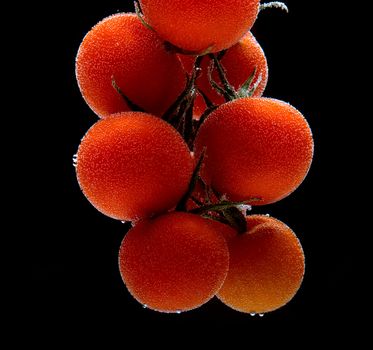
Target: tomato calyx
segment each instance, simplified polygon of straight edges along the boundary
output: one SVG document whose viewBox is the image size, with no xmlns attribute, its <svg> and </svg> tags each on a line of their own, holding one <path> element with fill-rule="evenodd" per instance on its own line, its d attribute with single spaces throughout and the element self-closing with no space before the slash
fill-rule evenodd
<svg viewBox="0 0 373 350">
<path fill-rule="evenodd" d="M 257 72 L 257 67 L 255 67 L 253 71 L 241 87 L 237 90 L 230 84 L 227 78 L 226 72 L 222 64 L 221 65 L 221 60 L 225 53 L 223 55 L 219 54 L 218 55 L 210 54 L 211 61 L 208 70 L 208 78 L 211 85 L 215 90 L 219 94 L 223 96 L 227 102 L 235 100 L 239 98 L 243 98 L 252 97 L 256 91 L 262 80 L 261 73 L 256 80 L 254 79 Z M 213 79 L 212 75 L 215 68 L 217 70 L 221 85 Z"/>
<path fill-rule="evenodd" d="M 244 201 L 238 202 L 232 202 L 225 200 L 221 200 L 217 203 L 215 204 L 206 205 L 193 209 L 188 212 L 196 214 L 201 214 L 207 212 L 215 212 L 224 211 L 232 208 L 236 208 L 238 210 L 237 206 L 239 206 L 254 202 L 255 201 L 260 201 L 260 199 L 258 198 L 252 198 L 252 199 Z"/>
<path fill-rule="evenodd" d="M 217 92 L 225 97 L 226 101 L 230 101 L 234 99 L 239 98 L 233 86 L 229 82 L 227 78 L 225 69 L 220 62 L 220 60 L 216 54 L 210 54 L 211 62 L 208 69 L 208 77 L 210 82 L 212 86 Z M 223 84 L 223 88 L 212 78 L 212 74 L 216 67 L 221 83 Z"/>
<path fill-rule="evenodd" d="M 192 71 L 190 74 L 186 73 L 186 84 L 185 88 L 175 101 L 164 114 L 162 118 L 174 127 L 179 132 L 186 142 L 191 150 L 193 149 L 194 140 L 197 132 L 200 125 L 200 121 L 195 121 L 193 118 L 194 103 L 197 94 L 196 81 L 201 73 L 200 65 L 203 57 L 199 55 L 196 60 Z"/>
<path fill-rule="evenodd" d="M 205 218 L 220 222 L 230 226 L 240 234 L 247 232 L 246 211 L 241 211 L 239 207 L 252 208 L 247 204 L 262 200 L 259 198 L 253 198 L 243 201 L 235 202 L 227 200 L 226 196 L 222 195 L 205 183 L 200 174 L 206 155 L 206 146 L 202 151 L 192 176 L 187 192 L 180 201 L 176 208 L 179 211 L 185 211 L 189 213 L 199 215 Z M 194 194 L 197 183 L 203 188 L 203 196 L 197 198 Z M 188 201 L 192 201 L 196 206 L 195 208 L 187 210 Z"/>
<path fill-rule="evenodd" d="M 251 207 L 247 204 L 262 200 L 259 198 L 252 198 L 248 200 L 238 202 L 228 201 L 224 196 L 220 196 L 217 202 L 208 204 L 202 202 L 198 200 L 196 202 L 194 197 L 190 198 L 198 204 L 197 208 L 192 209 L 188 211 L 190 213 L 200 215 L 203 217 L 211 219 L 226 224 L 230 226 L 234 229 L 240 234 L 246 233 L 248 229 L 247 226 L 246 217 L 247 211 L 243 212 L 239 207 Z M 208 187 L 208 191 L 205 193 L 211 192 L 211 187 Z M 201 178 L 198 179 L 201 181 Z"/>
</svg>

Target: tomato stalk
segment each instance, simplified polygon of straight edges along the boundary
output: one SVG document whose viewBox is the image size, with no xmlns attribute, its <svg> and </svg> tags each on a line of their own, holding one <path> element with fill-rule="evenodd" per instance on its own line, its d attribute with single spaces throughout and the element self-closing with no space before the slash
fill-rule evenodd
<svg viewBox="0 0 373 350">
<path fill-rule="evenodd" d="M 198 57 L 195 62 L 193 70 L 190 77 L 187 73 L 186 76 L 186 86 L 182 93 L 178 96 L 174 103 L 169 107 L 167 111 L 163 114 L 162 119 L 163 119 L 171 123 L 172 120 L 179 119 L 182 117 L 182 113 L 180 113 L 180 108 L 185 101 L 192 98 L 191 96 L 194 94 L 195 85 L 195 81 L 200 73 L 200 66 L 202 57 Z"/>
<path fill-rule="evenodd" d="M 198 208 L 193 209 L 188 212 L 196 214 L 201 214 L 205 212 L 218 212 L 227 210 L 232 208 L 236 208 L 238 211 L 237 206 L 239 206 L 245 204 L 251 203 L 255 201 L 260 201 L 260 199 L 258 198 L 252 198 L 252 199 L 244 201 L 239 202 L 221 201 L 215 204 L 213 204 L 202 206 Z"/>
<path fill-rule="evenodd" d="M 145 110 L 140 107 L 136 104 L 126 95 L 124 93 L 121 89 L 117 84 L 115 80 L 114 76 L 112 76 L 112 85 L 113 87 L 123 99 L 132 111 L 143 112 L 145 112 Z"/>
<path fill-rule="evenodd" d="M 191 181 L 190 181 L 187 193 L 184 196 L 180 201 L 177 206 L 177 210 L 185 210 L 187 202 L 192 195 L 195 189 L 199 176 L 200 171 L 204 160 L 206 149 L 207 148 L 204 148 L 199 159 L 192 175 Z"/>
<path fill-rule="evenodd" d="M 140 20 L 143 25 L 147 28 L 153 31 L 155 31 L 153 27 L 151 26 L 145 21 L 144 16 L 141 9 L 140 4 L 139 5 L 138 1 L 134 1 L 134 4 L 135 12 L 137 16 Z"/>
<path fill-rule="evenodd" d="M 166 50 L 175 54 L 193 55 L 197 56 L 191 73 L 186 75 L 186 83 L 184 89 L 171 106 L 167 109 L 162 118 L 174 127 L 181 135 L 192 151 L 194 147 L 194 141 L 200 127 L 211 113 L 218 108 L 203 91 L 196 86 L 196 81 L 201 73 L 201 63 L 203 58 L 206 54 L 211 60 L 207 73 L 211 86 L 229 102 L 239 98 L 252 96 L 260 83 L 261 77 L 254 81 L 257 70 L 253 71 L 240 89 L 236 90 L 227 78 L 226 71 L 221 62 L 227 50 L 214 54 L 210 53 L 214 45 L 213 43 L 201 53 L 183 50 L 168 42 L 163 42 Z M 187 191 L 178 204 L 175 210 L 182 211 L 187 211 L 187 205 L 190 200 L 198 206 L 188 212 L 227 224 L 241 233 L 247 232 L 247 225 L 245 215 L 238 207 L 262 199 L 253 198 L 240 202 L 231 202 L 204 182 L 200 175 L 201 170 L 205 159 L 206 149 L 203 149 L 194 171 Z M 204 99 L 207 108 L 197 121 L 193 119 L 194 104 L 197 93 Z M 143 109 L 131 101 L 123 92 L 112 76 L 112 85 L 133 111 L 143 111 Z M 154 31 L 144 18 L 139 3 L 135 0 L 134 5 L 137 16 L 145 27 Z M 194 194 L 197 183 L 201 184 L 204 194 L 204 198 L 197 198 Z M 214 81 L 212 75 L 215 69 L 218 74 L 219 82 Z M 273 3 L 271 7 L 277 7 Z"/>
<path fill-rule="evenodd" d="M 165 41 L 164 44 L 166 51 L 176 54 L 181 54 L 189 56 L 203 56 L 209 54 L 215 45 L 216 44 L 211 44 L 207 47 L 204 49 L 200 51 L 192 51 L 183 49 L 167 41 Z"/>
<path fill-rule="evenodd" d="M 217 221 L 224 223 L 232 227 L 239 233 L 243 233 L 247 232 L 247 225 L 245 215 L 238 207 L 256 201 L 260 201 L 260 198 L 252 198 L 242 202 L 234 202 L 228 201 L 225 197 L 218 193 L 204 182 L 200 175 L 201 170 L 205 159 L 206 149 L 203 149 L 194 171 L 187 191 L 175 209 L 183 212 L 187 210 L 188 201 L 194 202 L 198 207 L 188 212 L 195 214 Z M 200 67 L 202 59 L 200 55 L 196 60 L 191 74 L 187 76 L 187 82 L 184 90 L 163 117 L 166 120 L 177 129 L 187 143 L 191 150 L 193 150 L 194 140 L 199 129 L 210 113 L 218 107 L 210 101 L 206 94 L 205 94 L 194 85 L 200 73 Z M 257 84 L 251 87 L 256 71 L 256 69 L 237 93 L 229 83 L 226 77 L 225 71 L 218 59 L 224 56 L 225 52 L 220 53 L 222 54 L 213 55 L 212 64 L 217 66 L 220 79 L 223 83 L 224 88 L 215 83 L 222 92 L 231 100 L 255 91 Z M 193 107 L 197 91 L 204 98 L 207 108 L 198 121 L 193 120 Z M 193 194 L 198 182 L 201 186 L 204 193 L 204 198 L 196 198 Z"/>
<path fill-rule="evenodd" d="M 209 56 L 211 59 L 211 69 L 209 77 L 212 82 L 212 74 L 211 74 L 216 66 L 217 70 L 220 80 L 224 87 L 224 90 L 220 86 L 219 89 L 224 91 L 223 92 L 224 96 L 226 96 L 229 98 L 226 100 L 230 101 L 239 97 L 237 93 L 233 87 L 229 82 L 226 76 L 226 72 L 220 61 L 215 54 L 210 54 Z"/>
</svg>

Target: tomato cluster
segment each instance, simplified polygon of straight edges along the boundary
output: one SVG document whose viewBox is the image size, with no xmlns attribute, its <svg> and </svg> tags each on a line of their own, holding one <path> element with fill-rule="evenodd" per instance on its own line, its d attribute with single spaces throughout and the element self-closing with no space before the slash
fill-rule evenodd
<svg viewBox="0 0 373 350">
<path fill-rule="evenodd" d="M 164 0 L 142 0 L 135 4 L 136 13 L 121 13 L 106 18 L 91 29 L 84 38 L 76 57 L 76 76 L 82 95 L 89 106 L 101 119 L 90 128 L 82 140 L 74 161 L 78 182 L 83 193 L 95 208 L 107 216 L 122 221 L 132 221 L 132 228 L 124 237 L 119 252 L 119 268 L 123 281 L 134 298 L 147 307 L 157 311 L 178 313 L 199 307 L 215 296 L 234 310 L 253 314 L 273 311 L 290 301 L 301 285 L 305 267 L 302 247 L 292 230 L 280 221 L 265 215 L 249 215 L 250 208 L 277 202 L 292 193 L 304 180 L 313 159 L 313 138 L 308 123 L 298 110 L 286 103 L 275 99 L 262 97 L 268 78 L 267 60 L 260 45 L 249 31 L 256 19 L 260 8 L 259 0 L 231 0 L 227 1 L 199 0 L 168 1 Z"/>
</svg>

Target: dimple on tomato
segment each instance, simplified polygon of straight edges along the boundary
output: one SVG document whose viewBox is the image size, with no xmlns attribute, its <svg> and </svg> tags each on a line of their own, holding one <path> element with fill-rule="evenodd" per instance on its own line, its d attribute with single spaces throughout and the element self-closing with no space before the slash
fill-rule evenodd
<svg viewBox="0 0 373 350">
<path fill-rule="evenodd" d="M 261 77 L 260 82 L 252 96 L 255 97 L 261 97 L 267 85 L 268 77 L 268 67 L 265 53 L 250 31 L 236 44 L 227 50 L 220 61 L 225 71 L 227 79 L 235 90 L 239 90 L 246 81 L 252 74 L 256 70 L 251 87 Z M 216 106 L 225 103 L 224 97 L 217 93 L 210 84 L 208 76 L 208 69 L 212 59 L 207 56 L 202 61 L 201 65 L 202 73 L 197 82 L 197 86 Z M 206 108 L 205 102 L 202 97 L 198 95 L 195 102 L 194 109 L 195 116 L 200 116 Z M 183 55 L 178 55 L 186 71 L 191 71 L 194 63 L 195 57 Z M 216 68 L 211 75 L 215 82 L 220 82 L 219 75 Z"/>
<path fill-rule="evenodd" d="M 179 212 L 173 212 L 153 219 L 139 222 L 127 233 L 122 243 L 119 254 L 119 266 L 122 278 L 132 296 L 142 304 L 153 310 L 164 312 L 176 312 L 187 311 L 198 307 L 205 303 L 215 295 L 223 283 L 228 272 L 229 260 L 229 255 L 225 237 L 234 236 L 233 230 L 228 226 L 191 214 Z"/>
<path fill-rule="evenodd" d="M 186 192 L 193 172 L 194 163 L 187 145 L 174 128 L 159 118 L 141 112 L 126 112 L 98 121 L 86 134 L 79 147 L 77 155 L 77 178 L 83 192 L 90 202 L 100 211 L 107 216 L 120 220 L 135 220 L 164 212 L 174 207 Z"/>
<path fill-rule="evenodd" d="M 303 250 L 297 238 L 292 230 L 279 220 L 269 217 L 257 215 L 247 216 L 248 232 L 228 239 L 228 245 L 230 256 L 230 266 L 226 280 L 217 295 L 220 300 L 233 309 L 247 313 L 265 313 L 278 309 L 287 303 L 294 297 L 301 285 L 305 269 L 305 262 Z"/>
<path fill-rule="evenodd" d="M 81 44 L 76 59 L 76 75 L 80 90 L 86 102 L 97 115 L 103 118 L 115 113 L 132 110 L 121 96 L 113 87 L 112 82 L 113 78 L 121 90 L 132 102 L 143 110 L 158 116 L 162 115 L 182 91 L 185 84 L 185 76 L 181 65 L 176 55 L 166 51 L 161 40 L 155 33 L 144 26 L 135 14 L 121 13 L 106 18 L 100 22 L 86 35 Z"/>
<path fill-rule="evenodd" d="M 266 98 L 243 98 L 222 105 L 212 113 L 201 126 L 196 138 L 195 147 L 195 154 L 197 159 L 206 146 L 206 157 L 202 175 L 206 182 L 222 194 L 226 194 L 229 199 L 236 201 L 243 201 L 252 198 L 261 198 L 251 205 L 263 205 L 278 201 L 290 194 L 301 184 L 308 172 L 313 158 L 313 138 L 309 125 L 301 113 L 287 103 L 278 100 Z"/>
<path fill-rule="evenodd" d="M 163 39 L 184 50 L 190 52 L 197 54 L 206 51 L 209 47 L 212 52 L 217 52 L 232 46 L 237 43 L 244 34 L 251 29 L 256 19 L 259 9 L 259 0 L 172 0 L 140 0 L 141 6 L 146 20 L 156 31 Z"/>
</svg>

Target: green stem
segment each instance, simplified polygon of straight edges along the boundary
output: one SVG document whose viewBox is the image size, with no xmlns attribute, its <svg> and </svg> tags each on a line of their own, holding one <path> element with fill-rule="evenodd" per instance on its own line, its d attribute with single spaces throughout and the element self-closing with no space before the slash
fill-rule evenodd
<svg viewBox="0 0 373 350">
<path fill-rule="evenodd" d="M 230 84 L 226 76 L 226 73 L 223 67 L 215 54 L 210 54 L 209 57 L 213 60 L 218 72 L 219 77 L 223 85 L 226 92 L 230 95 L 231 99 L 231 100 L 237 98 L 238 98 L 237 94 L 233 87 Z"/>
<path fill-rule="evenodd" d="M 257 67 L 255 67 L 253 71 L 246 81 L 245 82 L 241 87 L 238 92 L 238 95 L 241 97 L 247 97 L 250 89 L 250 87 L 254 79 L 255 75 L 257 71 Z"/>
<path fill-rule="evenodd" d="M 237 230 L 238 233 L 241 234 L 247 232 L 247 223 L 245 215 L 243 215 L 241 211 L 236 207 L 232 207 L 227 209 L 223 211 L 224 218 L 229 222 L 230 226 Z"/>
<path fill-rule="evenodd" d="M 176 210 L 185 210 L 187 201 L 191 196 L 194 190 L 198 180 L 200 171 L 205 157 L 206 149 L 207 148 L 203 148 L 202 152 L 196 166 L 192 175 L 191 181 L 189 185 L 187 193 L 185 194 L 178 204 L 176 208 Z"/>
<path fill-rule="evenodd" d="M 200 206 L 204 205 L 203 204 L 200 200 L 193 196 L 190 196 L 190 199 L 194 202 L 196 202 L 194 203 Z"/>
<path fill-rule="evenodd" d="M 134 1 L 135 12 L 137 16 L 140 20 L 143 25 L 147 28 L 153 31 L 155 31 L 154 28 L 149 25 L 145 20 L 139 4 L 137 1 Z"/>
<path fill-rule="evenodd" d="M 211 199 L 209 195 L 209 189 L 207 185 L 201 177 L 199 176 L 197 180 L 201 185 L 205 194 L 205 200 L 204 198 L 205 203 L 209 204 L 213 203 L 211 201 Z"/>
<path fill-rule="evenodd" d="M 258 201 L 261 199 L 255 198 L 249 200 L 240 202 L 233 202 L 223 201 L 217 204 L 214 204 L 203 206 L 199 208 L 193 209 L 189 211 L 190 213 L 199 214 L 206 212 L 213 211 L 219 211 L 224 210 L 241 205 L 250 203 L 254 201 Z"/>
<path fill-rule="evenodd" d="M 184 134 L 184 138 L 186 141 L 190 149 L 193 150 L 194 136 L 193 123 L 194 103 L 195 102 L 196 94 L 195 90 L 192 90 L 188 106 L 185 112 L 185 121 Z"/>
<path fill-rule="evenodd" d="M 220 222 L 221 223 L 228 225 L 231 223 L 223 217 L 212 215 L 206 213 L 201 215 L 201 216 L 205 218 Z"/>
<path fill-rule="evenodd" d="M 262 76 L 261 73 L 251 89 L 248 91 L 247 96 L 249 97 L 253 96 L 255 92 L 260 84 L 262 80 Z"/>
<path fill-rule="evenodd" d="M 228 50 L 226 49 L 224 50 L 223 50 L 219 52 L 218 51 L 217 58 L 219 61 L 224 57 Z"/>
<path fill-rule="evenodd" d="M 171 120 L 174 114 L 179 107 L 181 103 L 188 95 L 193 85 L 192 81 L 191 80 L 187 74 L 186 79 L 186 86 L 182 93 L 179 95 L 172 105 L 168 108 L 164 114 L 163 113 L 162 119 L 169 121 Z"/>
<path fill-rule="evenodd" d="M 201 95 L 205 103 L 207 108 L 209 109 L 217 106 L 208 98 L 208 96 L 199 88 L 197 88 L 197 92 Z"/>
<path fill-rule="evenodd" d="M 185 99 L 189 98 L 191 93 L 194 88 L 195 82 L 197 76 L 200 72 L 200 67 L 202 59 L 202 57 L 197 57 L 197 58 L 194 65 L 192 73 L 190 77 L 187 73 L 186 78 L 186 86 L 182 93 L 181 93 L 175 101 L 167 110 L 163 115 L 162 118 L 163 119 L 169 122 L 175 117 L 175 113 Z"/>
<path fill-rule="evenodd" d="M 214 80 L 212 76 L 212 75 L 214 68 L 215 65 L 213 60 L 211 60 L 211 62 L 208 68 L 208 73 L 207 71 L 209 81 L 211 85 L 215 90 L 217 93 L 221 95 L 225 98 L 226 102 L 228 102 L 232 100 L 232 98 L 228 92 L 217 83 Z"/>
<path fill-rule="evenodd" d="M 140 107 L 130 100 L 123 92 L 117 84 L 115 80 L 114 76 L 112 76 L 112 85 L 113 87 L 124 100 L 128 106 L 132 111 L 145 112 L 145 110 Z"/>
</svg>

